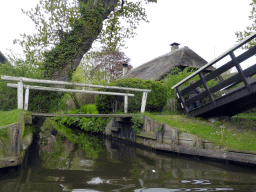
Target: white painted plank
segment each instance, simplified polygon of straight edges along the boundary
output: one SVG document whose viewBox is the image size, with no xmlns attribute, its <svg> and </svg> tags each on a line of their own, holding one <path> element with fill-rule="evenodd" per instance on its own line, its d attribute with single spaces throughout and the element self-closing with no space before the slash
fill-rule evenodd
<svg viewBox="0 0 256 192">
<path fill-rule="evenodd" d="M 78 90 L 72 89 L 56 88 L 50 87 L 36 86 L 24 85 L 24 89 L 25 88 L 29 87 L 29 89 L 37 90 L 50 91 L 69 92 L 80 93 L 84 93 L 99 94 L 108 95 L 125 96 L 134 96 L 134 94 L 119 93 L 113 92 L 108 92 L 94 91 Z M 17 84 L 7 83 L 7 85 L 8 87 L 17 88 Z"/>
<path fill-rule="evenodd" d="M 61 81 L 46 80 L 42 79 L 34 79 L 22 77 L 18 77 L 8 76 L 2 75 L 1 78 L 2 80 L 15 81 L 21 81 L 29 83 L 40 83 L 56 85 L 65 85 L 78 86 L 82 87 L 99 88 L 113 89 L 126 90 L 134 91 L 147 92 L 151 92 L 151 90 L 147 89 L 141 89 L 133 88 L 121 87 L 113 86 L 97 85 L 89 84 L 77 83 Z"/>
</svg>

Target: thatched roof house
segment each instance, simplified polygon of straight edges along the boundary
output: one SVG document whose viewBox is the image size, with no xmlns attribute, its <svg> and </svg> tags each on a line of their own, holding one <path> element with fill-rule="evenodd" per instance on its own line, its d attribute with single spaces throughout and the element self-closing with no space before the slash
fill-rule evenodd
<svg viewBox="0 0 256 192">
<path fill-rule="evenodd" d="M 191 67 L 200 68 L 206 64 L 207 64 L 207 61 L 205 60 L 196 53 L 189 48 L 188 47 L 178 48 L 179 44 L 175 43 L 172 44 L 172 51 L 166 54 L 156 58 L 130 71 L 125 74 L 122 78 L 126 78 L 130 77 L 135 78 L 139 78 L 143 80 L 151 80 L 158 81 L 164 78 L 174 67 L 178 67 L 183 70 L 186 67 Z M 215 70 L 215 67 L 211 67 L 204 71 L 206 73 Z"/>
</svg>

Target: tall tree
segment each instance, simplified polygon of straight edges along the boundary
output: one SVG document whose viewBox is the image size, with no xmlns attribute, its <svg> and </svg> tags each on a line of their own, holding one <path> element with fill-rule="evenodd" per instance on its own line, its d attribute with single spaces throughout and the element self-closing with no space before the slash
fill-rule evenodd
<svg viewBox="0 0 256 192">
<path fill-rule="evenodd" d="M 72 74 L 78 66 L 84 54 L 90 50 L 93 42 L 97 39 L 105 49 L 110 51 L 117 50 L 120 46 L 124 46 L 124 39 L 134 37 L 136 27 L 140 20 L 147 21 L 145 10 L 142 6 L 142 0 L 130 2 L 126 0 L 40 0 L 40 3 L 33 9 L 24 13 L 30 17 L 34 23 L 38 32 L 36 34 L 30 35 L 23 34 L 21 40 L 15 40 L 14 42 L 22 45 L 27 56 L 28 57 L 36 57 L 43 62 L 41 67 L 44 73 L 44 77 L 59 80 L 71 80 Z M 156 0 L 143 0 L 146 2 L 156 2 Z"/>
<path fill-rule="evenodd" d="M 256 31 L 256 0 L 252 0 L 252 3 L 251 1 L 250 6 L 252 6 L 252 10 L 251 10 L 249 18 L 252 22 L 252 25 L 251 26 L 247 26 L 246 29 L 247 30 L 242 31 L 238 31 L 235 33 L 237 38 L 238 38 L 238 41 L 242 41 L 245 38 L 250 35 L 254 32 Z M 249 42 L 242 47 L 244 49 L 249 49 L 256 45 L 256 39 L 253 39 L 253 40 Z"/>
</svg>

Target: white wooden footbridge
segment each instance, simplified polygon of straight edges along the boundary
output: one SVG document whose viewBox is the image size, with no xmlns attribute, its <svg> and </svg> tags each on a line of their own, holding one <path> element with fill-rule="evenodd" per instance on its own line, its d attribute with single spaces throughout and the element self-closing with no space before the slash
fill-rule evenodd
<svg viewBox="0 0 256 192">
<path fill-rule="evenodd" d="M 36 90 L 48 91 L 69 92 L 78 93 L 101 94 L 107 95 L 124 96 L 124 114 L 42 114 L 34 113 L 31 115 L 38 116 L 70 116 L 93 117 L 127 117 L 132 115 L 127 114 L 128 112 L 128 97 L 134 96 L 134 94 L 124 93 L 110 92 L 96 91 L 86 90 L 74 89 L 70 89 L 54 87 L 48 87 L 38 86 L 26 85 L 23 83 L 36 83 L 53 85 L 77 87 L 101 88 L 108 89 L 113 89 L 131 91 L 143 92 L 141 107 L 141 113 L 145 112 L 147 97 L 148 92 L 152 91 L 148 89 L 142 89 L 123 87 L 112 86 L 98 85 L 90 84 L 76 83 L 63 81 L 59 81 L 40 79 L 33 79 L 29 78 L 21 77 L 6 76 L 2 75 L 0 80 L 11 81 L 16 81 L 18 84 L 11 83 L 7 83 L 7 87 L 16 88 L 17 90 L 17 97 L 18 109 L 28 110 L 29 98 L 29 89 Z M 25 92 L 25 101 L 24 98 L 24 89 L 26 89 Z"/>
</svg>

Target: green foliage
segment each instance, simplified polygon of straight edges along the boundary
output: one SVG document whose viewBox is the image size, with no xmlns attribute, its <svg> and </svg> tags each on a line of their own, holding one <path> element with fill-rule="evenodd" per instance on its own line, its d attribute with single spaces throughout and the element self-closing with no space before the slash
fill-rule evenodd
<svg viewBox="0 0 256 192">
<path fill-rule="evenodd" d="M 29 109 L 29 111 L 45 113 L 49 113 L 56 112 L 60 110 L 65 110 L 66 108 L 64 101 L 62 99 L 62 95 L 58 95 L 60 94 L 58 92 L 54 92 L 35 90 L 30 90 L 29 105 L 28 111 Z"/>
<path fill-rule="evenodd" d="M 47 0 L 41 0 L 36 6 L 35 8 L 28 11 L 22 10 L 24 14 L 30 18 L 34 22 L 37 33 L 31 35 L 23 34 L 21 35 L 22 39 L 21 40 L 15 39 L 13 43 L 19 43 L 23 48 L 24 53 L 29 54 L 35 55 L 38 59 L 42 59 L 42 54 L 45 50 L 49 50 L 51 48 L 56 44 L 59 43 L 65 32 L 71 29 L 76 20 L 82 16 L 79 12 L 79 5 L 74 1 L 69 1 L 55 0 L 51 1 Z"/>
<path fill-rule="evenodd" d="M 216 121 L 215 123 L 214 121 L 214 126 L 219 127 L 222 123 L 220 121 Z"/>
<path fill-rule="evenodd" d="M 145 8 L 142 7 L 142 3 L 139 1 L 130 1 L 132 2 L 126 1 L 124 4 L 124 1 L 118 1 L 117 5 L 114 11 L 109 14 L 108 19 L 104 21 L 104 25 L 102 30 L 99 36 L 100 41 L 106 50 L 113 51 L 125 46 L 125 39 L 133 38 L 136 34 L 135 30 L 141 21 L 148 22 L 146 13 Z"/>
<path fill-rule="evenodd" d="M 107 124 L 109 120 L 108 118 L 95 117 L 91 118 L 77 117 L 54 117 L 54 119 L 59 125 L 63 125 L 81 129 L 82 130 L 86 132 L 96 132 L 101 133 L 105 131 L 105 127 Z M 90 105 L 85 105 L 80 108 L 82 109 L 76 109 L 69 111 L 68 110 L 68 114 L 97 114 L 99 113 L 97 110 L 95 105 L 89 104 Z"/>
<path fill-rule="evenodd" d="M 133 126 L 132 127 L 136 133 L 140 133 L 141 130 L 143 125 L 141 117 L 143 116 L 133 116 L 131 120 L 133 122 Z"/>
<path fill-rule="evenodd" d="M 162 111 L 163 106 L 165 106 L 167 101 L 167 86 L 160 82 L 156 82 L 151 80 L 148 80 L 144 81 L 140 79 L 131 78 L 127 78 L 125 79 L 118 79 L 118 80 L 114 82 L 109 84 L 110 86 L 114 86 L 134 88 L 147 89 L 151 89 L 151 92 L 148 93 L 146 106 L 146 110 L 151 112 Z M 96 99 L 96 105 L 99 112 L 109 114 L 107 113 L 112 113 L 115 106 L 115 102 L 117 101 L 118 106 L 118 110 L 119 112 L 123 112 L 124 106 L 124 98 L 119 96 L 118 96 L 99 95 Z M 108 89 L 106 90 L 101 90 L 104 91 L 114 92 L 127 93 L 131 93 L 135 95 L 134 97 L 129 97 L 128 100 L 128 112 L 131 113 L 139 112 L 141 108 L 142 94 L 144 93 L 140 92 L 119 90 L 113 89 Z"/>
<path fill-rule="evenodd" d="M 159 126 L 157 130 L 159 131 L 157 132 L 161 132 L 162 130 L 162 126 Z"/>
<path fill-rule="evenodd" d="M 12 54 L 8 55 L 8 61 L 10 62 L 5 62 L 5 64 L 1 64 L 0 67 L 0 76 L 3 75 L 21 77 L 40 78 L 41 76 L 41 71 L 39 68 L 40 63 L 38 63 L 34 60 L 24 60 L 19 57 L 12 52 L 10 53 Z M 15 82 L 1 81 L 0 79 L 0 110 L 12 110 L 17 108 L 17 89 L 7 87 L 7 83 L 13 83 Z M 31 93 L 30 96 L 32 98 L 36 96 Z"/>
<path fill-rule="evenodd" d="M 250 6 L 252 6 L 252 9 L 250 13 L 251 15 L 249 16 L 249 20 L 253 21 L 252 22 L 251 26 L 247 26 L 245 31 L 239 31 L 235 32 L 235 34 L 238 40 L 237 41 L 239 42 L 243 40 L 244 39 L 249 36 L 256 31 L 256 0 L 252 0 L 252 3 L 251 1 Z M 256 40 L 254 37 L 254 39 L 245 44 L 242 48 L 245 49 L 249 49 L 256 45 Z"/>
<path fill-rule="evenodd" d="M 35 125 L 26 125 L 25 128 L 24 132 L 22 137 L 24 138 L 25 136 L 31 134 L 29 133 L 34 133 L 38 132 L 38 128 L 35 127 Z"/>
<path fill-rule="evenodd" d="M 9 138 L 8 135 L 8 128 L 4 128 L 6 129 L 1 129 L 0 132 L 0 140 L 5 139 L 3 138 L 7 139 Z"/>
<path fill-rule="evenodd" d="M 96 105 L 92 104 L 87 104 L 89 105 L 85 105 L 81 107 L 82 112 L 85 114 L 99 114 L 99 111 L 98 113 Z"/>
<path fill-rule="evenodd" d="M 183 71 L 179 68 L 178 67 L 174 67 L 171 72 L 171 74 L 168 74 L 167 78 L 163 79 L 162 81 L 166 86 L 167 84 L 168 90 L 167 88 L 168 99 L 177 97 L 176 96 L 176 89 L 172 89 L 172 87 L 191 74 L 196 70 L 194 67 L 186 67 Z M 181 86 L 181 90 L 182 89 L 189 86 L 189 81 L 187 81 Z M 193 80 L 198 81 L 200 77 L 196 76 L 195 77 L 190 80 Z"/>
</svg>

